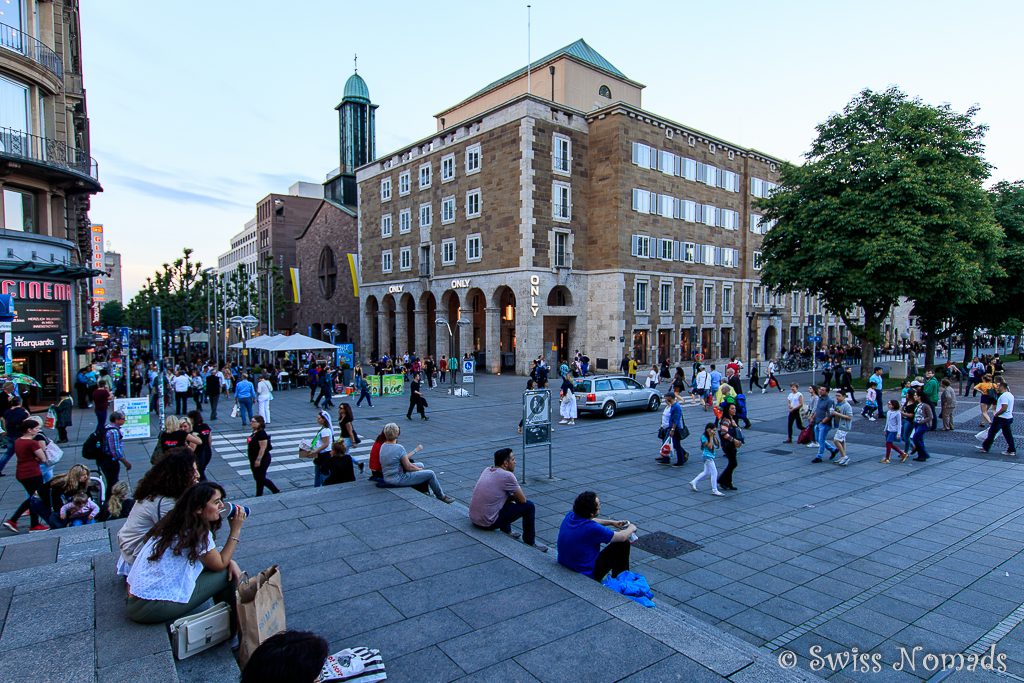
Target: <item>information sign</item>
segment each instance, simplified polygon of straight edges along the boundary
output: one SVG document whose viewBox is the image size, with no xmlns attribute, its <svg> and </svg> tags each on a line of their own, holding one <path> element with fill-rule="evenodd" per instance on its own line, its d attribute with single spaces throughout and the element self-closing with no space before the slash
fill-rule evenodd
<svg viewBox="0 0 1024 683">
<path fill-rule="evenodd" d="M 138 439 L 150 437 L 150 409 L 148 396 L 138 398 L 116 398 L 114 404 L 114 410 L 124 413 L 126 420 L 121 429 L 125 439 Z"/>
<path fill-rule="evenodd" d="M 404 394 L 404 375 L 400 374 L 391 374 L 389 375 L 371 375 L 365 378 L 370 388 L 370 393 L 372 397 L 386 396 L 400 396 Z"/>
<path fill-rule="evenodd" d="M 475 361 L 470 359 L 462 360 L 462 370 L 463 374 L 471 375 L 474 374 L 475 368 Z"/>
</svg>

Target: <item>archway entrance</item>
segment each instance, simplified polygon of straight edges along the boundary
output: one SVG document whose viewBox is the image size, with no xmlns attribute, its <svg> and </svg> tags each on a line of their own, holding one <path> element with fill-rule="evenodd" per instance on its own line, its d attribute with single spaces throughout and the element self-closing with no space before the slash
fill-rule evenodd
<svg viewBox="0 0 1024 683">
<path fill-rule="evenodd" d="M 366 299 L 365 318 L 366 329 L 369 330 L 368 349 L 370 354 L 370 358 L 374 359 L 379 357 L 379 346 L 378 303 L 376 297 L 370 296 Z"/>
<path fill-rule="evenodd" d="M 402 348 L 398 349 L 399 353 L 411 353 L 423 354 L 424 351 L 415 348 L 416 314 L 416 308 L 415 301 L 410 293 L 406 293 L 402 296 L 401 303 L 402 313 L 404 324 L 404 336 L 397 341 Z"/>
<path fill-rule="evenodd" d="M 472 323 L 471 349 L 462 349 L 463 354 L 470 352 L 481 372 L 486 366 L 486 355 L 487 351 L 486 338 L 487 329 L 486 310 L 486 298 L 480 289 L 475 288 L 467 291 L 467 301 L 470 311 L 467 315 Z"/>
<path fill-rule="evenodd" d="M 435 323 L 437 316 L 437 306 L 435 297 L 432 292 L 427 291 L 421 296 L 420 303 L 420 310 L 426 311 L 423 319 L 426 329 L 420 332 L 425 333 L 426 345 L 426 349 L 416 349 L 421 356 L 428 354 L 434 356 L 436 350 L 437 336 L 437 327 Z"/>
<path fill-rule="evenodd" d="M 461 315 L 461 301 L 459 296 L 454 290 L 449 290 L 442 295 L 442 310 L 444 311 L 453 336 L 449 339 L 447 327 L 439 327 L 438 332 L 442 350 L 440 354 L 447 354 L 449 358 L 455 358 L 456 362 L 461 356 L 461 349 L 459 331 L 457 323 Z"/>
<path fill-rule="evenodd" d="M 502 286 L 495 292 L 495 298 L 499 314 L 499 322 L 500 327 L 498 340 L 500 357 L 499 362 L 500 371 L 514 370 L 516 357 L 516 298 L 514 292 L 508 287 Z"/>
<path fill-rule="evenodd" d="M 776 358 L 778 354 L 778 331 L 774 325 L 769 325 L 765 331 L 764 342 L 764 360 L 770 360 Z"/>
<path fill-rule="evenodd" d="M 383 315 L 385 323 L 385 337 L 382 341 L 382 354 L 386 354 L 393 359 L 397 354 L 396 323 L 397 322 L 396 307 L 394 296 L 388 295 L 383 300 Z"/>
</svg>

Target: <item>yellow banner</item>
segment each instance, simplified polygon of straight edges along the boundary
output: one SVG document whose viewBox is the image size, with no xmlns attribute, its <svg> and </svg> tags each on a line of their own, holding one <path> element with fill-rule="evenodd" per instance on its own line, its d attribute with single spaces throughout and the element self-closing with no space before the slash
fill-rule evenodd
<svg viewBox="0 0 1024 683">
<path fill-rule="evenodd" d="M 290 274 L 291 282 L 293 289 L 293 302 L 297 304 L 301 303 L 301 294 L 299 273 L 299 269 L 295 267 L 290 267 Z"/>
<path fill-rule="evenodd" d="M 353 294 L 358 297 L 359 293 L 358 268 L 358 255 L 351 253 L 347 255 L 350 269 L 353 287 Z"/>
</svg>

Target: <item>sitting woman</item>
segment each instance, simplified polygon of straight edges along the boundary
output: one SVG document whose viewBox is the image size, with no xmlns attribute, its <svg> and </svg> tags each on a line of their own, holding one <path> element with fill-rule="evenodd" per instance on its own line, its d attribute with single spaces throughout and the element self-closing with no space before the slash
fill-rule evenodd
<svg viewBox="0 0 1024 683">
<path fill-rule="evenodd" d="M 455 500 L 444 494 L 436 474 L 411 461 L 410 455 L 403 446 L 397 443 L 400 432 L 399 426 L 395 423 L 387 423 L 384 428 L 385 441 L 380 450 L 380 459 L 384 482 L 393 486 L 405 487 L 425 483 L 429 486 L 430 491 L 441 501 L 450 504 Z M 422 444 L 417 446 L 412 453 L 414 454 L 423 450 Z"/>
<path fill-rule="evenodd" d="M 565 517 L 560 526 L 557 543 L 559 564 L 592 578 L 600 582 L 609 571 L 614 578 L 621 572 L 629 569 L 630 537 L 637 529 L 631 522 L 596 518 L 600 508 L 600 500 L 595 492 L 585 491 L 575 498 L 572 510 Z M 617 529 L 614 533 L 609 526 Z M 607 544 L 602 550 L 601 544 Z"/>
<path fill-rule="evenodd" d="M 118 541 L 121 553 L 117 566 L 117 574 L 127 577 L 148 532 L 174 507 L 176 501 L 185 491 L 199 480 L 194 454 L 186 448 L 176 448 L 167 452 L 165 457 L 151 468 L 138 483 L 135 493 L 135 501 L 125 523 L 118 532 Z"/>
<path fill-rule="evenodd" d="M 355 481 L 355 476 L 352 458 L 348 453 L 348 448 L 344 441 L 336 441 L 331 445 L 330 454 L 320 466 L 324 478 L 323 482 L 324 486 Z"/>
<path fill-rule="evenodd" d="M 177 502 L 172 510 L 149 531 L 128 576 L 128 593 L 126 611 L 129 618 L 138 623 L 167 623 L 194 612 L 210 597 L 217 602 L 226 602 L 234 608 L 235 598 L 235 585 L 241 574 L 239 567 L 232 559 L 245 518 L 245 509 L 237 506 L 229 521 L 230 529 L 227 541 L 219 551 L 216 547 L 214 534 L 221 526 L 224 490 L 220 485 L 210 482 L 201 482 L 188 489 Z"/>
<path fill-rule="evenodd" d="M 97 519 L 99 521 L 104 521 L 120 519 L 128 517 L 134 505 L 134 499 L 130 497 L 131 493 L 130 485 L 124 481 L 120 481 L 112 487 L 107 503 Z"/>
<path fill-rule="evenodd" d="M 381 471 L 380 456 L 380 451 L 386 440 L 383 430 L 376 438 L 372 445 L 368 462 L 370 470 L 370 480 L 383 481 L 383 476 Z"/>
<path fill-rule="evenodd" d="M 77 493 L 87 493 L 90 481 L 90 474 L 87 467 L 77 463 L 69 469 L 66 473 L 55 476 L 50 482 L 49 492 L 51 509 L 57 513 L 50 516 L 50 527 L 57 528 L 64 526 L 59 514 L 60 509 L 67 503 L 72 501 Z"/>
</svg>

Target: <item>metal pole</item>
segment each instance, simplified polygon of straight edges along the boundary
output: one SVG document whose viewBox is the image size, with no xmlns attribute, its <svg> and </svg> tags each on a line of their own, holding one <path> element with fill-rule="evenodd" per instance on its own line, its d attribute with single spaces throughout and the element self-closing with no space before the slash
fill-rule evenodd
<svg viewBox="0 0 1024 683">
<path fill-rule="evenodd" d="M 153 318 L 153 328 L 152 337 L 155 341 L 155 352 L 158 363 L 157 390 L 158 414 L 158 425 L 163 425 L 165 416 L 164 399 L 164 368 L 162 330 L 162 316 L 161 307 L 158 306 L 153 308 L 152 314 Z"/>
</svg>

